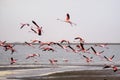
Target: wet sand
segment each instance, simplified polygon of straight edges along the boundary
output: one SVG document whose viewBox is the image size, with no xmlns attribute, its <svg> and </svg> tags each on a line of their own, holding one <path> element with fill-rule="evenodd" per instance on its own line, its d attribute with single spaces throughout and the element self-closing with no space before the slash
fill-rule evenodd
<svg viewBox="0 0 120 80">
<path fill-rule="evenodd" d="M 29 77 L 15 78 L 11 78 L 11 79 L 26 80 L 120 80 L 120 70 L 116 71 L 118 72 L 114 72 L 111 70 L 85 70 L 83 71 L 69 71 L 65 72 L 55 73 L 44 76 L 39 76 Z"/>
<path fill-rule="evenodd" d="M 99 68 L 95 70 L 93 66 L 88 66 L 84 69 L 86 70 L 81 70 L 86 66 L 64 66 L 54 67 L 50 65 L 51 66 L 45 65 L 46 66 L 42 65 L 43 66 L 39 65 L 23 65 L 25 66 L 17 65 L 18 66 L 11 65 L 13 66 L 9 66 L 3 67 L 5 66 L 0 66 L 0 79 L 11 80 L 120 80 L 120 68 L 115 72 L 111 69 L 103 69 L 102 66 L 95 66 L 95 67 L 99 67 Z M 89 68 L 93 68 L 92 70 L 89 70 Z"/>
</svg>

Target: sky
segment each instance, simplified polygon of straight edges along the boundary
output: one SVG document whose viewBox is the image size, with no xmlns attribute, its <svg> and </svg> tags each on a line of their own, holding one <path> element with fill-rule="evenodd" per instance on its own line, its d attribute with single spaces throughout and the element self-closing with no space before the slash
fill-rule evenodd
<svg viewBox="0 0 120 80">
<path fill-rule="evenodd" d="M 83 38 L 87 43 L 95 43 L 93 42 L 102 43 L 120 43 L 120 36 L 119 38 L 120 32 L 120 4 L 119 6 L 120 0 L 0 0 L 0 39 L 1 41 L 14 42 L 23 42 L 28 41 L 36 39 L 43 41 L 59 41 L 65 39 L 65 40 L 69 40 L 70 42 L 74 42 L 74 38 L 79 36 Z M 43 32 L 41 36 L 39 36 L 31 31 L 29 27 L 25 27 L 22 29 L 20 29 L 21 25 L 21 23 L 28 23 L 33 26 L 32 20 L 36 21 L 37 24 L 43 27 Z M 64 20 L 65 20 L 67 12 L 68 13 L 69 13 L 71 21 L 77 24 L 76 26 L 70 26 L 70 24 L 56 20 L 58 18 Z"/>
</svg>

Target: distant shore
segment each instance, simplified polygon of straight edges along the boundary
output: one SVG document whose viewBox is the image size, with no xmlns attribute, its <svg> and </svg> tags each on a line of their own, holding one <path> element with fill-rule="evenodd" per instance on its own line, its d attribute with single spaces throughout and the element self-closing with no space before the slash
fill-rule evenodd
<svg viewBox="0 0 120 80">
<path fill-rule="evenodd" d="M 11 42 L 11 44 L 20 45 L 25 45 L 25 43 L 23 42 Z M 84 43 L 85 45 L 89 45 L 100 44 L 107 44 L 105 43 Z M 109 45 L 120 45 L 120 43 L 106 43 Z M 77 43 L 69 43 L 72 45 L 79 44 Z M 39 43 L 33 43 L 33 45 L 39 45 Z M 68 45 L 64 43 L 63 45 Z"/>
</svg>

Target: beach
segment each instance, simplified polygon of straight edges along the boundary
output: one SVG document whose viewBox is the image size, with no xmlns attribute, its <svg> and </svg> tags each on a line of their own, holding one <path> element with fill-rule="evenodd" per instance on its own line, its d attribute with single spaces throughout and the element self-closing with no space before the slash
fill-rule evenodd
<svg viewBox="0 0 120 80">
<path fill-rule="evenodd" d="M 107 69 L 103 69 L 102 66 L 88 66 L 90 67 L 86 66 L 53 66 L 49 65 L 49 67 L 34 65 L 34 66 L 32 65 L 28 67 L 28 65 L 26 66 L 20 66 L 22 67 L 18 66 L 12 66 L 4 67 L 0 67 L 0 80 L 28 80 L 120 80 L 120 72 L 119 68 L 118 71 L 114 72 L 111 68 Z M 95 69 L 92 69 L 96 67 L 99 67 Z M 86 67 L 86 68 L 84 68 L 85 67 Z M 87 69 L 86 69 L 87 68 L 89 68 Z"/>
<path fill-rule="evenodd" d="M 88 48 L 95 47 L 95 48 L 98 52 L 103 50 L 104 52 L 99 56 L 95 54 L 92 53 L 93 52 L 91 48 L 90 51 L 91 53 L 75 53 L 72 51 L 68 51 L 68 52 L 59 47 L 60 46 L 53 45 L 56 51 L 57 52 L 47 51 L 43 51 L 38 48 L 40 46 L 38 45 L 34 45 L 35 48 L 22 45 L 16 45 L 15 48 L 19 51 L 12 54 L 10 54 L 9 51 L 4 51 L 3 48 L 0 48 L 1 53 L 0 60 L 0 80 L 120 80 L 120 66 L 119 62 L 120 54 L 119 55 L 120 50 L 120 48 L 119 50 L 120 45 L 108 45 L 109 49 L 98 47 L 93 46 L 95 45 L 85 45 L 85 48 Z M 114 71 L 112 67 L 103 69 L 106 65 L 110 65 L 114 66 L 119 69 L 115 72 Z M 41 56 L 37 56 L 31 57 L 27 59 L 30 53 L 39 53 L 40 55 Z M 112 61 L 108 61 L 109 58 L 113 57 L 114 56 L 113 60 Z M 15 63 L 11 64 L 12 60 L 11 61 L 11 57 L 13 58 L 13 62 L 16 61 Z M 90 60 L 90 62 L 87 62 L 87 58 L 91 59 Z M 51 60 L 56 61 L 51 63 L 49 60 Z M 75 48 L 75 45 L 73 45 L 71 46 Z M 116 53 L 111 53 L 114 52 Z M 106 55 L 106 59 L 105 57 Z"/>
<path fill-rule="evenodd" d="M 112 72 L 110 70 L 102 71 L 99 70 L 99 71 L 94 70 L 90 71 L 88 70 L 84 70 L 86 71 L 71 71 L 59 73 L 52 74 L 47 76 L 42 76 L 44 77 L 39 76 L 29 77 L 17 78 L 15 79 L 28 80 L 120 80 L 120 76 L 117 76 L 110 74 Z"/>
</svg>

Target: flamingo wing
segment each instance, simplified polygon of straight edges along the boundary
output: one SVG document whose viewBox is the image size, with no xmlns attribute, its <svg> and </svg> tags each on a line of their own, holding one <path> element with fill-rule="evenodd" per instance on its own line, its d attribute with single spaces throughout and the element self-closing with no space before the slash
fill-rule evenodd
<svg viewBox="0 0 120 80">
<path fill-rule="evenodd" d="M 38 24 L 34 21 L 32 19 L 32 23 L 38 27 L 39 28 Z"/>
<path fill-rule="evenodd" d="M 113 59 L 115 55 L 114 55 L 109 59 Z"/>
</svg>

